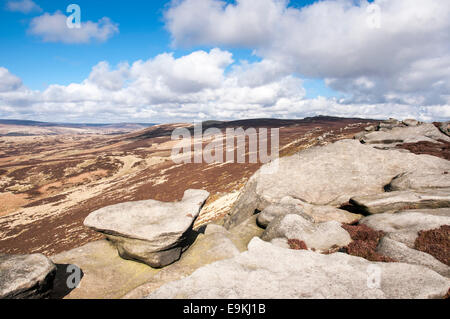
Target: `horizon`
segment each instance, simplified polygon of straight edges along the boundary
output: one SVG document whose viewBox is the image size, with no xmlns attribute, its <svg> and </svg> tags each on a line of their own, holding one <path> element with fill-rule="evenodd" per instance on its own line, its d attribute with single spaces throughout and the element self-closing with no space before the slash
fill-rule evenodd
<svg viewBox="0 0 450 319">
<path fill-rule="evenodd" d="M 262 0 L 256 1 L 183 0 L 107 2 L 81 0 L 74 2 L 79 8 L 69 7 L 69 3 L 46 0 L 0 0 L 0 38 L 5 49 L 0 52 L 0 118 L 70 124 L 173 123 L 214 120 L 229 121 L 246 118 L 300 119 L 319 115 L 365 119 L 414 118 L 425 122 L 450 121 L 450 3 L 442 1 L 397 0 L 393 1 L 373 0 Z"/>
</svg>

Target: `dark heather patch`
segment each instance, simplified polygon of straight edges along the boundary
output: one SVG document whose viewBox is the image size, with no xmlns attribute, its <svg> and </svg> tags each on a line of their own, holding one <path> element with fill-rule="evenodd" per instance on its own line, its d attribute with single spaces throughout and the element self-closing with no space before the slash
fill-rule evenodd
<svg viewBox="0 0 450 319">
<path fill-rule="evenodd" d="M 434 156 L 442 158 L 450 161 L 450 142 L 445 141 L 443 140 L 439 140 L 440 143 L 426 142 L 425 141 L 414 143 L 405 143 L 397 146 L 397 148 L 405 149 L 415 154 L 425 154 Z"/>
<path fill-rule="evenodd" d="M 415 242 L 415 249 L 422 251 L 431 255 L 446 265 L 450 266 L 450 225 L 444 225 L 437 229 L 430 230 L 426 231 L 420 231 L 418 236 Z"/>
<path fill-rule="evenodd" d="M 298 239 L 289 239 L 288 242 L 290 249 L 297 250 L 306 250 L 308 249 L 304 241 L 302 241 Z"/>
<path fill-rule="evenodd" d="M 395 262 L 395 260 L 389 257 L 379 254 L 376 250 L 379 242 L 382 238 L 384 236 L 384 232 L 380 231 L 376 231 L 369 227 L 365 225 L 351 225 L 343 224 L 342 226 L 350 235 L 352 242 L 348 245 L 339 250 L 342 252 L 347 253 L 347 254 L 364 258 L 370 261 L 379 262 Z"/>
</svg>

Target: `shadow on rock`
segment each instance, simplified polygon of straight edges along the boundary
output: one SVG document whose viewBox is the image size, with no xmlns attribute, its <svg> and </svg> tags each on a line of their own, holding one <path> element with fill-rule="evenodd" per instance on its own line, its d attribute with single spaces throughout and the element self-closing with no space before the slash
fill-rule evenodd
<svg viewBox="0 0 450 319">
<path fill-rule="evenodd" d="M 83 271 L 79 267 L 75 265 L 69 264 L 56 264 L 57 269 L 52 292 L 49 299 L 62 299 L 69 294 L 72 290 L 76 289 L 78 283 L 80 282 L 84 275 Z"/>
</svg>

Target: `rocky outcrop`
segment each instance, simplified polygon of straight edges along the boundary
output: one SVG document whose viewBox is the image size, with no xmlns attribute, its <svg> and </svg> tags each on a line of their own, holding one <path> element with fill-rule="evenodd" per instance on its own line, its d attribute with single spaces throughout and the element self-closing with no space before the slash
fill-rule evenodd
<svg viewBox="0 0 450 319">
<path fill-rule="evenodd" d="M 53 287 L 53 282 L 56 272 L 56 267 L 51 260 L 41 254 L 34 254 L 30 255 L 0 255 L 0 299 L 35 299 L 48 298 Z"/>
<path fill-rule="evenodd" d="M 364 218 L 359 222 L 376 230 L 380 230 L 386 233 L 387 237 L 403 243 L 412 249 L 420 231 L 436 229 L 443 225 L 450 225 L 450 217 L 426 214 L 418 212 L 410 212 L 406 211 L 401 213 L 389 214 L 386 213 L 382 214 L 372 215 Z"/>
<path fill-rule="evenodd" d="M 278 238 L 283 238 L 289 240 L 298 240 L 304 242 L 307 248 L 320 252 L 327 252 L 332 249 L 336 249 L 347 245 L 351 242 L 351 238 L 347 231 L 342 228 L 340 222 L 332 221 L 321 223 L 312 223 L 299 215 L 293 214 L 289 214 L 287 215 L 278 217 L 273 220 L 262 235 L 261 238 L 266 241 L 271 241 Z"/>
<path fill-rule="evenodd" d="M 430 142 L 437 143 L 440 141 L 438 140 L 450 141 L 450 139 L 448 136 L 444 135 L 432 124 L 423 124 L 417 126 L 399 127 L 395 127 L 389 130 L 378 131 L 369 133 L 364 136 L 361 141 L 366 144 L 377 144 L 381 145 L 405 143 Z"/>
<path fill-rule="evenodd" d="M 230 259 L 224 260 L 208 265 L 197 270 L 189 277 L 164 285 L 147 297 L 152 299 L 175 298 L 198 299 L 208 298 L 217 299 L 266 299 L 270 298 L 281 299 L 316 298 L 408 298 L 441 298 L 447 294 L 450 280 L 425 267 L 401 263 L 372 263 L 362 258 L 340 253 L 324 255 L 306 250 L 294 250 L 281 248 L 254 237 L 249 245 L 248 251 Z"/>
<path fill-rule="evenodd" d="M 403 124 L 407 126 L 417 126 L 422 123 L 414 119 L 406 119 L 402 121 L 402 125 Z"/>
<path fill-rule="evenodd" d="M 159 268 L 170 264 L 179 259 L 181 255 L 189 246 L 195 234 L 192 230 L 193 222 L 198 215 L 202 206 L 210 194 L 202 190 L 186 190 L 183 199 L 179 202 L 168 203 L 151 200 L 123 203 L 103 208 L 92 213 L 85 219 L 84 224 L 89 227 L 104 234 L 116 246 L 121 257 L 144 262 L 152 267 Z"/>
<path fill-rule="evenodd" d="M 448 189 L 441 189 L 425 191 L 404 191 L 390 192 L 379 194 L 354 197 L 350 199 L 350 203 L 367 214 L 392 213 L 401 210 L 408 209 L 437 208 L 450 207 L 450 188 Z"/>
<path fill-rule="evenodd" d="M 420 251 L 415 249 L 410 248 L 404 244 L 388 238 L 383 238 L 380 242 L 377 248 L 377 252 L 383 255 L 394 259 L 400 262 L 411 264 L 419 265 L 427 267 L 446 277 L 450 277 L 450 267 L 442 263 L 429 254 Z"/>
<path fill-rule="evenodd" d="M 379 150 L 363 144 L 355 140 L 344 140 L 328 145 L 309 149 L 289 157 L 280 158 L 276 163 L 270 163 L 265 165 L 250 178 L 225 223 L 226 228 L 233 227 L 249 217 L 256 211 L 262 211 L 271 204 L 278 204 L 284 197 L 289 196 L 311 205 L 338 207 L 348 202 L 351 197 L 379 194 L 384 193 L 386 186 L 398 175 L 409 172 L 435 173 L 438 169 L 442 171 L 450 171 L 450 161 L 431 156 L 406 153 L 395 150 Z"/>
</svg>

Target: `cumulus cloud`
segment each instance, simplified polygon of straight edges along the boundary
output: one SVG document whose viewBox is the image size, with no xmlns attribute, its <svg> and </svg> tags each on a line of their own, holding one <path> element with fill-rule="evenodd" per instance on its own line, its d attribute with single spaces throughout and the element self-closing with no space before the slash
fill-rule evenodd
<svg viewBox="0 0 450 319">
<path fill-rule="evenodd" d="M 9 70 L 3 67 L 0 67 L 0 92 L 9 92 L 18 90 L 22 85 L 22 80 L 18 77 L 10 73 Z"/>
<path fill-rule="evenodd" d="M 20 12 L 26 14 L 33 12 L 41 12 L 42 10 L 36 3 L 31 0 L 21 0 L 19 1 L 8 1 L 6 4 L 6 9 L 10 11 L 16 12 Z"/>
<path fill-rule="evenodd" d="M 401 119 L 411 117 L 426 120 L 450 118 L 450 108 L 437 104 L 418 107 L 413 105 L 391 102 L 371 104 L 319 97 L 314 99 L 306 99 L 302 79 L 293 75 L 285 74 L 281 65 L 275 61 L 267 60 L 251 63 L 245 62 L 235 63 L 230 52 L 219 49 L 213 49 L 208 52 L 200 50 L 177 58 L 171 53 L 164 53 L 150 59 L 112 66 L 104 60 L 93 67 L 90 74 L 84 81 L 63 86 L 57 84 L 51 85 L 43 91 L 33 91 L 24 86 L 20 80 L 4 68 L 0 68 L 0 117 L 15 117 L 46 120 L 81 122 L 79 121 L 102 122 L 123 121 L 156 122 L 195 121 L 213 119 L 261 118 L 266 117 L 291 118 L 313 116 L 323 114 L 341 116 L 358 116 L 368 118 L 396 117 Z M 371 84 L 364 79 L 360 79 L 360 84 L 370 88 Z"/>
<path fill-rule="evenodd" d="M 58 11 L 53 14 L 45 13 L 43 15 L 33 18 L 28 29 L 29 34 L 35 35 L 41 38 L 45 42 L 60 42 L 70 44 L 88 43 L 92 41 L 105 42 L 115 34 L 119 32 L 118 25 L 106 17 L 101 18 L 98 22 L 87 21 L 85 22 L 81 22 L 81 28 L 69 28 L 66 23 L 68 17 L 59 11 Z"/>
<path fill-rule="evenodd" d="M 165 15 L 167 27 L 171 33 L 174 45 L 181 46 L 211 45 L 244 47 L 254 49 L 256 55 L 283 65 L 286 72 L 297 73 L 309 78 L 323 78 L 331 88 L 351 94 L 348 103 L 365 103 L 421 105 L 443 105 L 447 103 L 450 90 L 450 2 L 438 0 L 376 0 L 371 4 L 364 0 L 324 0 L 302 8 L 291 7 L 288 0 L 239 0 L 233 3 L 216 0 L 183 0 L 173 2 Z M 379 9 L 379 29 L 370 23 L 374 11 L 369 9 L 374 5 Z"/>
</svg>

